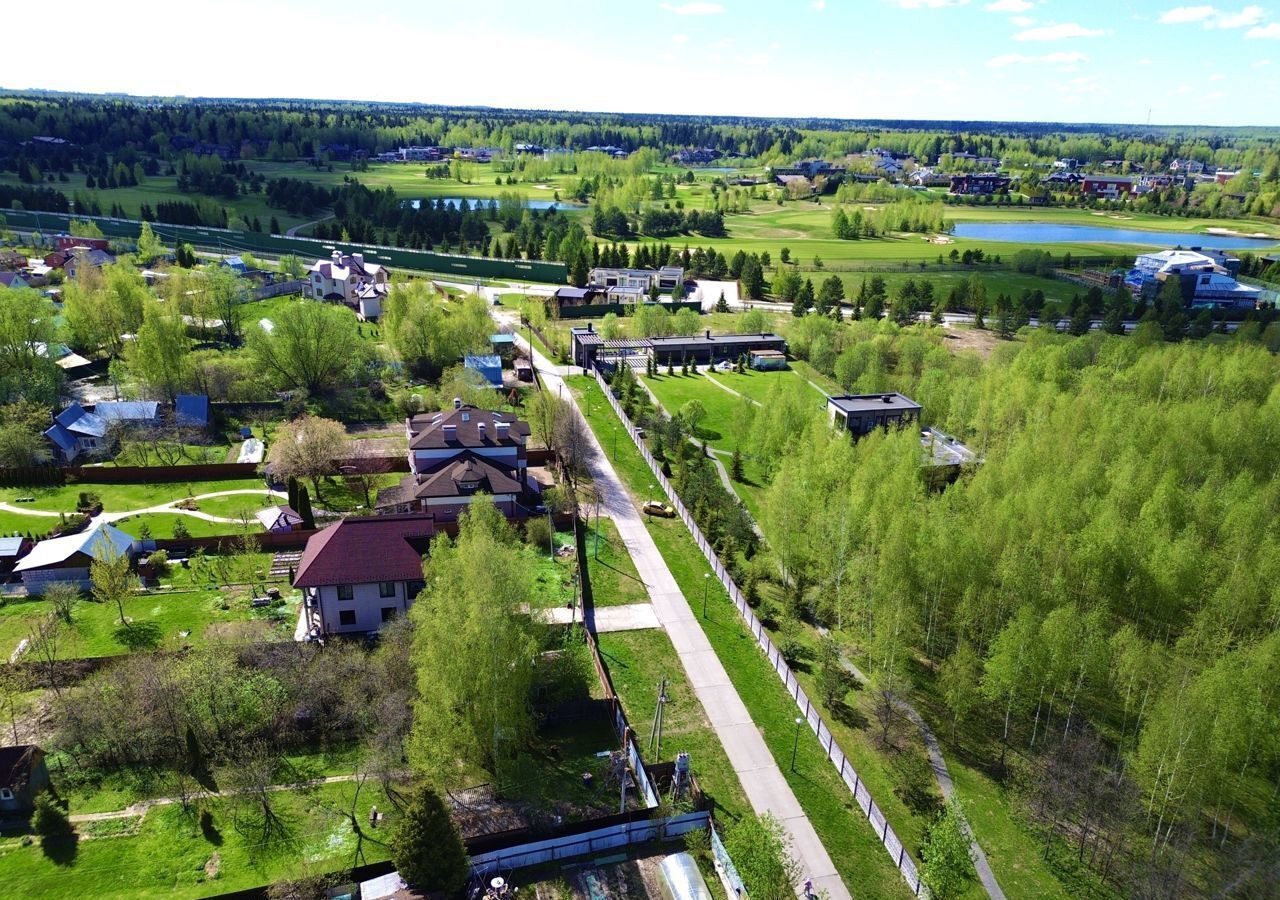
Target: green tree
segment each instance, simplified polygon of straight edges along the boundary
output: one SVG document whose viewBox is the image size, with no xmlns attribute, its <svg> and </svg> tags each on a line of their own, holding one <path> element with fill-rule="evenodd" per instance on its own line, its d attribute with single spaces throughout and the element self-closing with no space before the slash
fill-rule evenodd
<svg viewBox="0 0 1280 900">
<path fill-rule="evenodd" d="M 949 900 L 962 894 L 973 873 L 973 865 L 970 853 L 970 844 L 965 828 L 963 812 L 958 800 L 952 800 L 940 815 L 929 827 L 921 853 L 922 860 L 921 877 L 933 896 L 941 900 Z"/>
<path fill-rule="evenodd" d="M 100 533 L 95 542 L 98 553 L 97 558 L 93 559 L 90 566 L 90 577 L 92 585 L 92 596 L 96 602 L 104 604 L 115 604 L 119 615 L 119 623 L 126 628 L 132 628 L 133 624 L 126 616 L 123 604 L 133 592 L 138 582 L 137 576 L 132 572 L 129 556 L 125 553 L 119 552 L 105 535 Z"/>
<path fill-rule="evenodd" d="M 137 252 L 140 260 L 145 264 L 149 264 L 164 253 L 164 246 L 154 233 L 149 222 L 143 220 L 137 244 Z"/>
<path fill-rule="evenodd" d="M 801 874 L 801 867 L 792 854 L 789 840 L 780 823 L 769 812 L 761 816 L 743 816 L 727 828 L 724 845 L 745 885 L 749 896 L 757 900 L 793 900 Z"/>
<path fill-rule="evenodd" d="M 299 486 L 298 493 L 297 507 L 294 508 L 301 520 L 301 527 L 304 529 L 315 529 L 315 521 L 310 498 L 310 494 L 306 486 Z"/>
<path fill-rule="evenodd" d="M 460 517 L 458 537 L 437 536 L 425 567 L 426 587 L 410 611 L 414 626 L 412 660 L 419 685 L 407 755 L 414 770 L 441 784 L 455 783 L 471 767 L 480 767 L 502 780 L 514 755 L 524 750 L 534 729 L 530 701 L 536 645 L 527 616 L 521 609 L 534 589 L 534 575 L 510 528 L 496 506 L 478 497 Z"/>
<path fill-rule="evenodd" d="M 308 414 L 278 427 L 273 446 L 269 466 L 272 475 L 279 479 L 295 478 L 310 479 L 315 497 L 321 498 L 321 479 L 335 472 L 335 460 L 342 458 L 347 442 L 345 427 L 338 421 Z M 302 503 L 301 490 L 298 503 Z"/>
<path fill-rule="evenodd" d="M 71 837 L 74 833 L 74 828 L 67 813 L 47 789 L 39 793 L 35 800 L 32 821 L 33 830 L 44 842 L 61 840 Z"/>
<path fill-rule="evenodd" d="M 360 361 L 360 343 L 354 316 L 345 308 L 307 301 L 286 305 L 273 319 L 274 327 L 270 333 L 256 327 L 250 332 L 249 350 L 260 372 L 284 388 L 303 388 L 314 394 L 341 386 Z"/>
<path fill-rule="evenodd" d="M 437 792 L 426 784 L 416 789 L 389 841 L 391 859 L 401 876 L 412 885 L 430 893 L 450 897 L 460 893 L 465 884 L 469 869 L 469 863 L 461 832 L 451 816 L 448 807 Z"/>
<path fill-rule="evenodd" d="M 125 357 L 131 373 L 153 393 L 162 395 L 170 401 L 188 389 L 193 379 L 192 343 L 183 320 L 172 307 L 166 309 L 155 302 L 150 302 L 145 306 L 143 322 L 133 342 L 126 348 Z"/>
<path fill-rule="evenodd" d="M 678 414 L 680 419 L 690 433 L 697 436 L 701 422 L 705 420 L 707 413 L 702 403 L 696 399 L 692 399 L 685 402 L 681 407 Z"/>
</svg>

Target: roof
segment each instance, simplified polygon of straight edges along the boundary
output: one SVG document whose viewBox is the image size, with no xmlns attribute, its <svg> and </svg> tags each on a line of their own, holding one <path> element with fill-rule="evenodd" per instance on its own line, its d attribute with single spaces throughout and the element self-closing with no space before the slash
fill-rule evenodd
<svg viewBox="0 0 1280 900">
<path fill-rule="evenodd" d="M 491 344 L 515 344 L 514 335 L 507 333 L 499 333 L 497 334 L 490 335 L 489 339 Z"/>
<path fill-rule="evenodd" d="M 499 356 L 490 354 L 473 354 L 464 357 L 464 365 L 469 368 L 501 368 L 501 359 Z"/>
<path fill-rule="evenodd" d="M 771 333 L 753 333 L 751 334 L 693 335 L 687 336 L 655 337 L 649 339 L 652 346 L 659 349 L 666 347 L 699 344 L 721 345 L 730 344 L 749 344 L 770 343 L 785 344 L 784 339 L 779 335 Z"/>
<path fill-rule="evenodd" d="M 888 393 L 828 396 L 828 404 L 847 414 L 869 411 L 906 411 L 923 409 L 919 404 L 902 394 L 894 392 Z"/>
<path fill-rule="evenodd" d="M 81 533 L 38 542 L 33 549 L 15 568 L 16 572 L 45 568 L 64 562 L 79 552 L 96 559 L 101 559 L 113 552 L 117 554 L 127 553 L 135 541 L 132 536 L 108 524 L 99 524 Z"/>
<path fill-rule="evenodd" d="M 599 344 L 602 340 L 599 333 L 593 330 L 584 328 L 573 328 L 571 331 L 572 339 L 582 345 L 587 346 Z"/>
<path fill-rule="evenodd" d="M 209 423 L 209 398 L 205 395 L 178 395 L 175 399 L 175 413 L 178 424 L 183 425 L 195 425 L 204 426 Z"/>
<path fill-rule="evenodd" d="M 16 557 L 21 551 L 27 539 L 20 537 L 7 537 L 5 538 L 0 538 L 0 558 L 5 558 Z"/>
<path fill-rule="evenodd" d="M 470 448 L 522 445 L 530 433 L 529 423 L 517 419 L 514 414 L 481 409 L 467 405 L 458 408 L 434 414 L 421 414 L 412 418 L 409 427 L 411 433 L 410 448 L 416 450 L 456 448 L 460 450 Z M 500 423 L 508 423 L 510 427 L 507 438 L 498 438 L 496 425 Z M 454 438 L 446 441 L 444 428 L 451 425 L 456 428 Z M 479 424 L 486 425 L 484 436 L 480 435 Z"/>
<path fill-rule="evenodd" d="M 256 520 L 267 530 L 272 530 L 278 527 L 286 526 L 290 527 L 295 524 L 302 524 L 302 516 L 288 505 L 280 505 L 266 508 L 258 511 L 255 515 Z"/>
<path fill-rule="evenodd" d="M 348 517 L 309 537 L 293 586 L 303 588 L 329 585 L 421 580 L 423 576 L 422 558 L 435 531 L 434 517 L 418 514 Z"/>
<path fill-rule="evenodd" d="M 586 299 L 597 292 L 587 288 L 569 287 L 561 287 L 556 290 L 554 296 L 560 299 Z"/>
<path fill-rule="evenodd" d="M 430 470 L 408 478 L 405 485 L 416 498 L 462 496 L 480 490 L 493 494 L 520 493 L 522 486 L 515 472 L 511 468 L 499 465 L 472 452 L 468 451 Z M 464 484 L 473 486 L 468 489 L 463 488 Z"/>
<path fill-rule="evenodd" d="M 0 786 L 11 789 L 25 787 L 28 782 L 33 764 L 45 755 L 39 746 L 28 744 L 0 747 Z"/>
<path fill-rule="evenodd" d="M 105 422 L 120 421 L 149 421 L 158 418 L 159 406 L 158 401 L 109 401 L 96 404 L 92 414 Z"/>
<path fill-rule="evenodd" d="M 22 287 L 26 286 L 26 282 L 18 273 L 10 272 L 0 272 L 0 286 L 11 287 L 15 285 Z"/>
</svg>

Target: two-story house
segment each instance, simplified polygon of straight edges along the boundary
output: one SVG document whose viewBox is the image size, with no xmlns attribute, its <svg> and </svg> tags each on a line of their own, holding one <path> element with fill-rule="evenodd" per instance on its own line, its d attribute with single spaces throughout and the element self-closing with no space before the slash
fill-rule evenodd
<svg viewBox="0 0 1280 900">
<path fill-rule="evenodd" d="M 436 531 L 432 516 L 409 514 L 405 515 L 360 516 L 345 518 L 310 537 L 292 584 L 303 592 L 304 598 L 297 635 L 299 639 L 317 638 L 327 634 L 372 632 L 405 613 L 424 586 L 422 560 Z"/>
<path fill-rule="evenodd" d="M 538 490 L 528 477 L 526 444 L 530 431 L 529 425 L 512 414 L 476 408 L 455 399 L 453 410 L 418 415 L 406 421 L 410 472 L 397 486 L 380 492 L 376 506 L 379 512 L 399 513 L 416 512 L 432 514 L 438 521 L 452 521 L 478 496 L 485 496 L 510 518 L 518 515 L 522 499 Z"/>
<path fill-rule="evenodd" d="M 344 254 L 335 249 L 329 260 L 319 260 L 311 266 L 308 273 L 307 288 L 311 298 L 342 303 L 355 310 L 361 320 L 374 320 L 380 317 L 382 303 L 389 289 L 389 273 L 385 266 L 365 261 L 362 253 Z"/>
</svg>

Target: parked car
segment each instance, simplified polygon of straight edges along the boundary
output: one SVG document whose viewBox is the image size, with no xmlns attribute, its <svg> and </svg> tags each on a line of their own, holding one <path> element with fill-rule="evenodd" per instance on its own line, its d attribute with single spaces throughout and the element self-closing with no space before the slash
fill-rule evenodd
<svg viewBox="0 0 1280 900">
<path fill-rule="evenodd" d="M 676 514 L 674 508 L 667 504 L 657 501 L 647 501 L 643 507 L 643 512 L 647 515 L 665 518 L 673 518 Z"/>
</svg>

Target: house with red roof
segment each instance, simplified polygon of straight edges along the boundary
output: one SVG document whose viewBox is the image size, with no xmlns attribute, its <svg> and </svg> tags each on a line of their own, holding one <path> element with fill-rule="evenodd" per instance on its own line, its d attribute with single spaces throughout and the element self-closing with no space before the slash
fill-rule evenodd
<svg viewBox="0 0 1280 900">
<path fill-rule="evenodd" d="M 348 517 L 314 534 L 308 540 L 292 584 L 303 592 L 303 607 L 297 635 L 300 639 L 317 639 L 329 634 L 357 634 L 377 631 L 382 625 L 403 615 L 424 586 L 423 558 L 436 531 L 434 517 L 417 514 Z"/>
<path fill-rule="evenodd" d="M 410 473 L 395 487 L 380 491 L 375 505 L 379 512 L 399 513 L 412 512 L 429 513 L 442 522 L 457 520 L 458 515 L 480 496 L 496 504 L 508 518 L 520 516 L 524 507 L 537 504 L 538 485 L 528 477 L 526 444 L 530 433 L 529 423 L 519 420 L 514 414 L 482 409 L 455 401 L 453 410 L 418 415 L 407 420 Z"/>
</svg>

